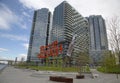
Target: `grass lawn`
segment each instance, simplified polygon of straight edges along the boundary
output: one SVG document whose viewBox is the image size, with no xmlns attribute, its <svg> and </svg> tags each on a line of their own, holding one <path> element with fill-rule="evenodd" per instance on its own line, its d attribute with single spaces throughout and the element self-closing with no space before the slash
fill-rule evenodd
<svg viewBox="0 0 120 83">
<path fill-rule="evenodd" d="M 120 67 L 117 66 L 115 67 L 108 68 L 104 67 L 100 67 L 96 69 L 99 71 L 105 73 L 119 73 L 120 75 Z"/>
<path fill-rule="evenodd" d="M 55 67 L 43 66 L 17 66 L 20 68 L 27 68 L 27 67 L 34 70 L 44 70 L 48 71 L 46 70 L 51 71 L 57 71 L 70 72 L 77 72 L 78 69 L 74 67 L 63 67 L 65 68 L 61 67 Z"/>
<path fill-rule="evenodd" d="M 18 66 L 16 67 L 23 68 L 27 68 L 35 70 L 41 70 L 52 71 L 56 71 L 69 72 L 78 72 L 79 70 L 79 68 L 77 67 L 60 67 L 50 66 L 52 67 L 48 66 Z M 90 71 L 89 67 L 84 67 L 84 71 L 86 72 L 90 72 Z"/>
</svg>

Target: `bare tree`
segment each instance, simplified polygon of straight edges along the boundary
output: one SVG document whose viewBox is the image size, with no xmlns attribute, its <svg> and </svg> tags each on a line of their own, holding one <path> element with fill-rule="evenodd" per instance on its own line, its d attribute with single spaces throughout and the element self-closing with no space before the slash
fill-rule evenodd
<svg viewBox="0 0 120 83">
<path fill-rule="evenodd" d="M 114 16 L 113 18 L 109 20 L 107 24 L 108 24 L 108 33 L 109 43 L 112 50 L 118 58 L 119 59 L 118 63 L 120 64 L 120 18 L 118 16 Z"/>
<path fill-rule="evenodd" d="M 78 55 L 78 57 L 76 57 L 77 66 L 78 66 L 80 70 L 78 71 L 80 75 L 81 75 L 83 68 L 83 66 L 87 66 L 85 65 L 89 64 L 89 58 L 88 53 L 84 52 L 80 52 L 76 55 Z"/>
<path fill-rule="evenodd" d="M 116 65 L 115 57 L 113 53 L 110 51 L 106 51 L 108 52 L 104 52 L 104 57 L 102 62 L 103 62 L 102 66 L 106 68 L 108 70 L 115 67 Z"/>
</svg>

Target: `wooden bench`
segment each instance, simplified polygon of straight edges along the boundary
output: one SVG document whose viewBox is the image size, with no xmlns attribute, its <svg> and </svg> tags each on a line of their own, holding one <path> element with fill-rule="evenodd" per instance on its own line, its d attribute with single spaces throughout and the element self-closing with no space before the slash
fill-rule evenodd
<svg viewBox="0 0 120 83">
<path fill-rule="evenodd" d="M 83 75 L 76 75 L 76 79 L 84 79 L 86 77 Z"/>
<path fill-rule="evenodd" d="M 52 81 L 61 82 L 69 83 L 73 83 L 73 78 L 69 78 L 61 76 L 50 76 L 50 80 Z"/>
</svg>

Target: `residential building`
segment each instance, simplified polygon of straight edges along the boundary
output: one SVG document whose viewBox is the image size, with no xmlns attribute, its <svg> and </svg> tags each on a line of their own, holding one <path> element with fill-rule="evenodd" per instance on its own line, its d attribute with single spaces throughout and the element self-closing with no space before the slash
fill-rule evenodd
<svg viewBox="0 0 120 83">
<path fill-rule="evenodd" d="M 39 54 L 40 50 L 40 46 L 43 46 L 48 45 L 49 40 L 49 36 L 51 25 L 51 12 L 46 8 L 41 8 L 43 9 L 36 10 L 34 13 L 32 26 L 30 38 L 29 45 L 28 54 L 27 61 L 35 61 L 33 62 L 42 61 L 38 59 L 37 55 Z"/>
<path fill-rule="evenodd" d="M 108 43 L 106 29 L 105 21 L 101 15 L 92 15 L 88 17 L 87 17 L 89 24 L 89 29 L 90 33 L 89 31 L 90 35 L 90 51 L 89 49 L 90 55 L 94 63 L 97 63 L 101 61 L 103 56 L 102 56 L 106 50 L 107 52 L 108 50 Z"/>
<path fill-rule="evenodd" d="M 89 53 L 88 52 L 89 48 L 89 34 L 88 23 L 86 18 L 82 17 L 82 15 L 73 8 L 67 1 L 64 1 L 56 7 L 53 14 L 53 21 L 51 35 L 51 42 L 55 41 L 55 40 L 59 41 L 57 42 L 63 45 L 63 52 L 62 57 L 64 58 L 65 56 L 70 56 L 74 57 L 74 53 L 85 52 Z M 67 49 L 70 49 L 71 53 L 70 51 L 69 54 L 68 52 L 69 50 Z M 73 45 L 73 46 L 70 45 L 74 44 Z M 67 52 L 68 54 L 70 55 L 67 55 Z"/>
</svg>

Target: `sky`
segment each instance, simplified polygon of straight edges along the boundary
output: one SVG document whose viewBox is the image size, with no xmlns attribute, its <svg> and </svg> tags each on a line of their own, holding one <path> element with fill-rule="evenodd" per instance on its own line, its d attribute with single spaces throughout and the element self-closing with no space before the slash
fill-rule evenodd
<svg viewBox="0 0 120 83">
<path fill-rule="evenodd" d="M 35 10 L 43 8 L 49 8 L 50 11 L 53 12 L 55 7 L 60 4 L 63 0 L 0 0 L 0 59 L 10 59 L 15 60 L 15 59 L 17 56 L 20 61 L 21 57 L 25 57 L 26 58 L 28 50 L 28 48 L 30 33 L 32 24 L 32 20 L 34 11 Z M 81 14 L 85 17 L 91 15 L 102 15 L 104 19 L 107 19 L 116 16 L 120 16 L 120 0 L 66 0 L 70 4 Z"/>
</svg>

